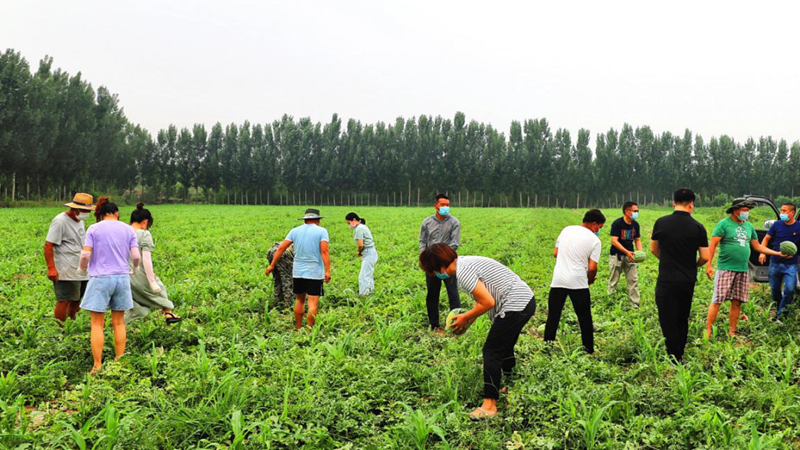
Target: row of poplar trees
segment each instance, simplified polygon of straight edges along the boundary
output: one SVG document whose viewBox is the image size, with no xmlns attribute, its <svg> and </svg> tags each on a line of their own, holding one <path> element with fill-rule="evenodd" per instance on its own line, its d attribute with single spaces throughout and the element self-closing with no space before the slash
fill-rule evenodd
<svg viewBox="0 0 800 450">
<path fill-rule="evenodd" d="M 566 129 L 553 130 L 545 118 L 512 123 L 507 134 L 487 124 L 470 121 L 460 111 L 452 119 L 425 115 L 369 124 L 334 116 L 326 124 L 285 116 L 271 123 L 216 124 L 209 129 L 201 124 L 179 129 L 172 125 L 153 135 L 127 119 L 117 97 L 104 87 L 94 88 L 80 74 L 72 75 L 54 67 L 52 58 L 44 57 L 35 73 L 22 55 L 10 49 L 0 55 L 0 194 L 7 200 L 64 199 L 76 191 L 127 194 L 151 200 L 257 204 L 373 204 L 408 205 L 429 204 L 434 193 L 445 192 L 462 205 L 489 206 L 573 206 L 618 204 L 630 197 L 643 203 L 664 201 L 677 186 L 693 187 L 704 198 L 754 193 L 772 196 L 800 194 L 800 141 L 790 144 L 767 137 L 738 142 L 727 136 L 706 140 L 688 130 L 681 134 L 656 133 L 647 126 L 633 127 L 628 125 L 593 136 L 584 128 L 574 136 Z"/>
</svg>

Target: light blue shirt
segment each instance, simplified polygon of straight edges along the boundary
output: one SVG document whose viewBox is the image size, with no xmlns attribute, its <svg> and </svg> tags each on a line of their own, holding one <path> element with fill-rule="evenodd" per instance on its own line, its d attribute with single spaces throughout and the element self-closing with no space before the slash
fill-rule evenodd
<svg viewBox="0 0 800 450">
<path fill-rule="evenodd" d="M 354 231 L 354 240 L 363 239 L 363 245 L 365 249 L 375 247 L 374 240 L 372 234 L 370 230 L 367 226 L 363 224 L 359 224 Z"/>
<path fill-rule="evenodd" d="M 293 278 L 301 278 L 319 280 L 324 279 L 324 266 L 319 245 L 322 241 L 329 242 L 329 236 L 326 229 L 314 224 L 304 224 L 292 229 L 285 238 L 293 243 L 295 254 L 293 268 Z"/>
</svg>

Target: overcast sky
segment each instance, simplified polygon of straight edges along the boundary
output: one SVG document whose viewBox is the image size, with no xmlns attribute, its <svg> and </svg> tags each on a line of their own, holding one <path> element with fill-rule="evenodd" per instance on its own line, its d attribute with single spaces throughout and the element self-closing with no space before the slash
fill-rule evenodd
<svg viewBox="0 0 800 450">
<path fill-rule="evenodd" d="M 705 136 L 728 134 L 739 140 L 764 135 L 794 141 L 800 139 L 800 19 L 798 2 L 673 1 L 669 2 L 535 1 L 332 1 L 162 0 L 112 1 L 0 0 L 0 47 L 19 49 L 34 67 L 45 54 L 54 57 L 56 65 L 71 73 L 81 72 L 96 87 L 103 84 L 118 95 L 129 119 L 155 132 L 171 123 L 181 127 L 197 123 L 270 122 L 285 114 L 326 122 L 333 113 L 367 122 L 392 121 L 398 116 L 440 115 L 449 117 L 462 110 L 469 120 L 488 122 L 506 132 L 512 120 L 546 117 L 554 128 L 564 127 L 575 133 L 581 126 L 595 133 L 624 124 L 649 125 L 657 132 L 690 129 Z"/>
</svg>

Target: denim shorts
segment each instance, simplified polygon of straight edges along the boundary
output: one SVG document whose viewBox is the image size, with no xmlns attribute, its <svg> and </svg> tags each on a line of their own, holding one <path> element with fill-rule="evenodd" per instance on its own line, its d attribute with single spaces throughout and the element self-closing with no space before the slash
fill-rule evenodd
<svg viewBox="0 0 800 450">
<path fill-rule="evenodd" d="M 130 284 L 130 277 L 127 273 L 123 275 L 109 275 L 105 276 L 91 277 L 89 281 L 82 301 L 80 307 L 87 310 L 95 312 L 104 312 L 108 310 L 119 311 L 125 311 L 133 308 L 133 303 Z"/>
</svg>

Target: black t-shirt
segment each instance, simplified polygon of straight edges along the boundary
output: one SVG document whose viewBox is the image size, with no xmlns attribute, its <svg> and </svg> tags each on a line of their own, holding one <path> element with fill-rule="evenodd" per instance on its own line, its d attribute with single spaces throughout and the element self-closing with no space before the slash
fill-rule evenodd
<svg viewBox="0 0 800 450">
<path fill-rule="evenodd" d="M 688 282 L 695 283 L 697 279 L 697 253 L 699 248 L 709 247 L 706 229 L 687 212 L 675 211 L 673 214 L 659 218 L 654 225 L 652 240 L 659 241 L 660 257 L 658 282 Z"/>
<path fill-rule="evenodd" d="M 636 239 L 641 237 L 639 224 L 635 220 L 630 224 L 626 223 L 623 216 L 614 221 L 611 226 L 610 235 L 613 237 L 618 237 L 620 242 L 623 247 L 630 251 L 634 251 L 634 242 Z M 610 255 L 623 255 L 614 245 L 611 245 Z"/>
</svg>

